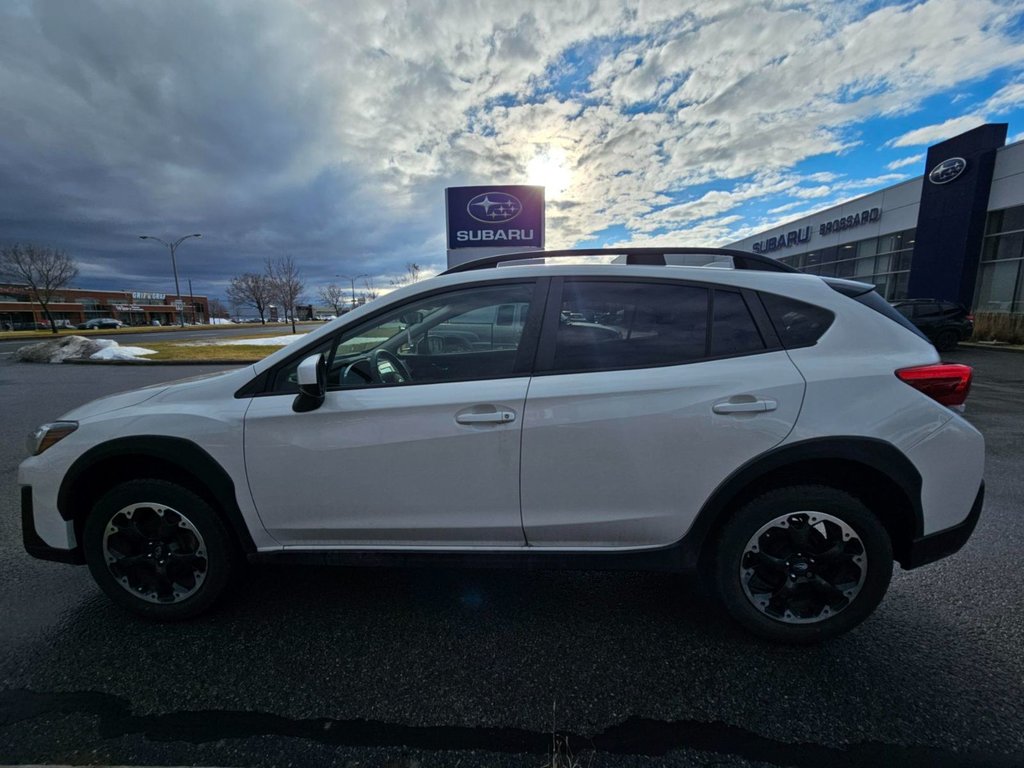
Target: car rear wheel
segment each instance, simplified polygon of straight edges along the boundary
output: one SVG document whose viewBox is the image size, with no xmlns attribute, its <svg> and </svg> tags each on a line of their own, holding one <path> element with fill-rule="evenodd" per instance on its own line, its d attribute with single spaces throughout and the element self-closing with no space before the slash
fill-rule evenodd
<svg viewBox="0 0 1024 768">
<path fill-rule="evenodd" d="M 240 565 L 240 556 L 225 525 L 210 504 L 189 489 L 163 480 L 135 480 L 116 486 L 97 502 L 85 523 L 83 538 L 86 559 L 95 581 L 113 601 L 133 613 L 151 619 L 168 621 L 190 618 L 210 608 L 222 594 Z"/>
<path fill-rule="evenodd" d="M 846 492 L 826 486 L 810 485 L 779 488 L 761 495 L 740 508 L 721 530 L 711 566 L 712 583 L 724 608 L 737 622 L 762 638 L 778 642 L 800 644 L 817 642 L 840 635 L 861 623 L 879 605 L 891 579 L 893 560 L 891 543 L 885 528 L 863 503 Z"/>
</svg>

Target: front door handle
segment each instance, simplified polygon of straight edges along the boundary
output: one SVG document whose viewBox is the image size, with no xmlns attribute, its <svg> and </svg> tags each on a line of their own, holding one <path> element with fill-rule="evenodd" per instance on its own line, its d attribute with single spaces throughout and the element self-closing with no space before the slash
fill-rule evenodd
<svg viewBox="0 0 1024 768">
<path fill-rule="evenodd" d="M 469 425 L 497 423 L 510 423 L 515 421 L 516 415 L 513 411 L 507 410 L 496 410 L 496 411 L 481 413 L 470 412 L 460 413 L 456 415 L 456 423 Z"/>
<path fill-rule="evenodd" d="M 748 396 L 741 396 L 727 401 L 714 404 L 712 409 L 714 413 L 719 414 L 753 413 L 766 412 L 775 410 L 778 406 L 777 401 L 770 399 L 753 398 Z"/>
</svg>

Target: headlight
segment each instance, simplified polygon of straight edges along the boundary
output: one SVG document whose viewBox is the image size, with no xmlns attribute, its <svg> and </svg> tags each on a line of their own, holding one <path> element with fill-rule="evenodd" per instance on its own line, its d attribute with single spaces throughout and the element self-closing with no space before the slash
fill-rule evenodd
<svg viewBox="0 0 1024 768">
<path fill-rule="evenodd" d="M 78 422 L 72 421 L 61 421 L 42 425 L 29 435 L 26 444 L 29 454 L 33 456 L 40 454 L 73 432 L 78 429 Z"/>
</svg>

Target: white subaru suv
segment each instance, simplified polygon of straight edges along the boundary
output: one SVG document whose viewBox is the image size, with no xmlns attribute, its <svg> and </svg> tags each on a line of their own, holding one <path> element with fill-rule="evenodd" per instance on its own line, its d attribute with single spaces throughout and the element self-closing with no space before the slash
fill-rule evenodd
<svg viewBox="0 0 1024 768">
<path fill-rule="evenodd" d="M 797 273 L 765 257 L 727 250 L 675 248 L 538 252 L 478 260 L 395 292 L 341 317 L 258 363 L 219 375 L 115 395 L 76 409 L 35 432 L 19 474 L 25 547 L 35 557 L 87 565 L 108 597 L 133 612 L 162 621 L 191 617 L 210 607 L 250 561 L 287 560 L 369 565 L 459 563 L 561 568 L 697 570 L 733 619 L 765 639 L 797 643 L 818 641 L 851 629 L 871 613 L 888 589 L 894 560 L 911 569 L 958 551 L 974 529 L 983 502 L 983 438 L 960 414 L 973 375 L 967 366 L 942 364 L 934 347 L 868 285 Z M 599 263 L 565 263 L 565 256 L 596 256 Z"/>
</svg>

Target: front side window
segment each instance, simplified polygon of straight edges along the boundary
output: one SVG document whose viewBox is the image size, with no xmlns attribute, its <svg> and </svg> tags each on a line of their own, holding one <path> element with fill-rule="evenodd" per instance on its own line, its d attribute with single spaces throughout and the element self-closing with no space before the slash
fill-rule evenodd
<svg viewBox="0 0 1024 768">
<path fill-rule="evenodd" d="M 412 301 L 338 334 L 307 354 L 321 351 L 328 357 L 328 389 L 338 389 L 432 383 L 497 378 L 513 375 L 534 288 L 531 282 L 458 289 Z M 297 392 L 295 373 L 299 360 L 294 360 L 280 370 L 275 378 L 274 392 Z"/>
<path fill-rule="evenodd" d="M 683 364 L 706 356 L 707 334 L 708 290 L 700 287 L 667 284 L 570 281 L 564 286 L 554 350 L 553 369 L 562 372 L 603 370 Z"/>
</svg>

